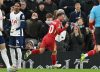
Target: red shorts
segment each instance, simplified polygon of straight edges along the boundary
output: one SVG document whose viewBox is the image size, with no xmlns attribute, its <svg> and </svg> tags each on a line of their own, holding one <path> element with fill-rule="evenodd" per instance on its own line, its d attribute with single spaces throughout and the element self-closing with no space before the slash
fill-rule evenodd
<svg viewBox="0 0 100 72">
<path fill-rule="evenodd" d="M 53 38 L 49 36 L 45 36 L 42 41 L 41 46 L 40 44 L 40 48 L 46 48 L 50 50 L 50 51 L 54 51 L 54 48 L 56 48 L 56 43 L 55 38 Z"/>
</svg>

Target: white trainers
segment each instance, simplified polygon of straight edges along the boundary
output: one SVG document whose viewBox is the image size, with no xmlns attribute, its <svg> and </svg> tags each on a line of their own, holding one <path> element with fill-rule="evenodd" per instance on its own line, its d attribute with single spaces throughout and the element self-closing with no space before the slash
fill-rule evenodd
<svg viewBox="0 0 100 72">
<path fill-rule="evenodd" d="M 12 66 L 12 67 L 7 69 L 7 72 L 16 72 L 16 68 Z"/>
<path fill-rule="evenodd" d="M 15 66 L 11 66 L 11 70 L 13 71 L 10 72 L 16 72 L 17 71 L 17 67 Z"/>
<path fill-rule="evenodd" d="M 13 69 L 9 68 L 8 67 L 7 72 L 12 72 L 12 70 Z"/>
<path fill-rule="evenodd" d="M 61 67 L 61 64 L 56 64 L 51 66 L 54 68 L 58 68 Z"/>
</svg>

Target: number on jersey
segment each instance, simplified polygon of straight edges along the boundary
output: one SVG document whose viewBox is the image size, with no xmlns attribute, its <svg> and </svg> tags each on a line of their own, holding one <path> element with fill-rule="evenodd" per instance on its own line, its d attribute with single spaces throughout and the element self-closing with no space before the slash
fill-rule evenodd
<svg viewBox="0 0 100 72">
<path fill-rule="evenodd" d="M 50 25 L 49 32 L 49 33 L 53 33 L 54 29 L 54 25 Z"/>
</svg>

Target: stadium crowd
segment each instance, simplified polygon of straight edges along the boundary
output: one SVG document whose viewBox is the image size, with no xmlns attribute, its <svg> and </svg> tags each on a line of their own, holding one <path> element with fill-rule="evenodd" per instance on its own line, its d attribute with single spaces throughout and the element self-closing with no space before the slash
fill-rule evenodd
<svg viewBox="0 0 100 72">
<path fill-rule="evenodd" d="M 58 52 L 76 51 L 77 52 L 86 52 L 93 49 L 94 45 L 94 40 L 93 42 L 92 34 L 89 28 L 88 18 L 89 16 L 90 11 L 92 7 L 98 4 L 96 0 L 4 0 L 4 2 L 0 4 L 0 9 L 2 10 L 4 18 L 3 21 L 3 26 L 4 30 L 3 33 L 7 46 L 8 47 L 10 35 L 11 26 L 10 19 L 10 13 L 14 11 L 14 5 L 16 2 L 20 2 L 21 6 L 21 11 L 24 13 L 25 17 L 25 24 L 26 24 L 24 28 L 24 46 L 22 50 L 29 49 L 36 49 L 41 43 L 42 38 L 46 35 L 48 31 L 49 25 L 55 18 L 56 20 L 56 13 L 58 9 L 63 12 L 64 12 L 65 16 L 66 16 L 64 21 L 61 23 L 63 24 L 62 29 L 67 22 L 69 25 L 69 27 L 65 30 L 67 31 L 63 31 L 62 34 L 58 35 L 56 38 L 58 50 Z"/>
<path fill-rule="evenodd" d="M 69 28 L 67 30 L 66 36 L 65 40 L 61 41 L 62 42 L 57 42 L 59 47 L 58 50 L 61 51 L 81 51 L 85 52 L 89 50 L 93 49 L 93 42 L 92 38 L 91 33 L 88 27 L 88 19 L 89 13 L 92 7 L 97 4 L 96 0 L 20 0 L 21 6 L 21 11 L 24 13 L 26 22 L 26 28 L 24 30 L 25 34 L 25 38 L 27 42 L 27 39 L 33 39 L 32 43 L 36 45 L 37 46 L 40 42 L 44 36 L 48 31 L 48 28 L 51 21 L 56 18 L 55 16 L 57 9 L 63 9 L 65 12 L 66 18 L 64 22 L 63 20 L 63 25 L 67 22 L 69 22 Z M 18 1 L 19 0 L 4 0 L 4 4 L 1 7 L 4 12 L 4 16 L 6 17 L 4 20 L 4 34 L 7 42 L 9 42 L 9 34 L 10 29 L 9 16 L 11 11 L 12 13 L 14 6 L 13 8 L 14 3 Z M 74 29 L 72 25 L 70 24 L 75 23 L 80 27 L 79 31 L 78 31 L 74 31 Z M 81 33 L 82 34 L 82 38 L 78 35 L 81 35 L 79 33 Z M 76 36 L 73 35 L 74 33 L 75 32 Z M 28 48 L 28 45 L 26 45 L 26 48 Z M 79 36 L 81 38 L 79 39 Z M 76 32 L 80 32 L 78 33 Z M 76 40 L 78 39 L 80 40 Z M 80 42 L 77 42 L 78 41 Z"/>
</svg>

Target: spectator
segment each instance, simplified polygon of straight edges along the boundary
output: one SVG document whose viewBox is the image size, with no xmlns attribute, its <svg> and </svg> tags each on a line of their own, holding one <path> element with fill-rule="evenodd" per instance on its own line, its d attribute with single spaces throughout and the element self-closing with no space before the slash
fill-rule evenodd
<svg viewBox="0 0 100 72">
<path fill-rule="evenodd" d="M 80 28 L 81 32 L 84 36 L 85 37 L 86 32 L 85 28 L 87 27 L 84 26 L 84 22 L 83 18 L 79 17 L 76 22 L 76 25 Z"/>
<path fill-rule="evenodd" d="M 28 9 L 29 8 L 31 12 L 35 11 L 37 9 L 37 5 L 38 5 L 36 1 L 37 0 L 27 0 L 26 2 L 27 4 Z"/>
<path fill-rule="evenodd" d="M 48 13 L 53 13 L 56 9 L 57 11 L 57 5 L 51 0 L 45 0 L 46 9 Z"/>
<path fill-rule="evenodd" d="M 31 13 L 29 9 L 28 10 L 27 5 L 25 1 L 20 2 L 21 4 L 21 11 L 24 13 L 26 20 L 31 18 Z"/>
<path fill-rule="evenodd" d="M 84 2 L 82 4 L 82 8 L 86 14 L 88 16 L 90 12 L 90 11 L 94 5 L 97 5 L 97 1 L 96 3 L 97 0 L 84 0 Z"/>
<path fill-rule="evenodd" d="M 60 0 L 59 3 L 59 8 L 64 9 L 65 13 L 68 17 L 69 19 L 70 15 L 70 14 L 73 10 L 74 12 L 74 2 L 75 4 L 74 0 Z"/>
<path fill-rule="evenodd" d="M 87 26 L 86 28 L 86 35 L 84 41 L 85 41 L 85 45 L 83 51 L 86 52 L 92 50 L 93 50 L 94 46 L 94 43 L 91 31 L 90 30 Z"/>
<path fill-rule="evenodd" d="M 86 22 L 87 18 L 85 14 L 81 9 L 81 4 L 78 2 L 76 2 L 75 5 L 75 11 L 73 11 L 70 15 L 70 22 L 74 22 L 75 23 L 79 17 L 82 17 L 85 21 L 85 26 L 87 26 L 86 23 L 87 25 L 87 20 Z"/>
<path fill-rule="evenodd" d="M 38 13 L 38 19 L 44 22 L 45 22 L 46 18 L 47 11 L 45 9 L 45 4 L 42 2 L 40 3 L 39 4 L 36 12 Z"/>
<path fill-rule="evenodd" d="M 35 13 L 32 13 L 31 19 L 29 19 L 25 22 L 27 23 L 26 34 L 26 38 L 31 38 L 37 40 L 37 41 L 40 40 L 41 35 L 40 34 L 41 29 L 42 25 L 43 22 L 40 20 L 38 20 L 38 14 L 34 12 Z"/>
<path fill-rule="evenodd" d="M 2 6 L 5 12 L 5 14 L 8 14 L 10 11 L 10 7 L 14 5 L 15 1 L 16 0 L 4 0 L 4 4 Z"/>
<path fill-rule="evenodd" d="M 43 2 L 43 0 L 37 0 L 35 1 L 39 4 L 41 2 Z"/>
<path fill-rule="evenodd" d="M 59 5 L 59 1 L 61 0 L 52 0 L 58 7 Z"/>
<path fill-rule="evenodd" d="M 90 50 L 93 49 L 93 45 L 94 47 L 93 42 L 92 35 L 89 29 L 89 28 L 84 26 L 84 20 L 81 18 L 80 17 L 76 23 L 79 27 L 81 31 L 82 35 L 83 33 L 84 38 L 84 42 L 82 51 L 84 51 L 85 52 Z"/>
<path fill-rule="evenodd" d="M 52 22 L 53 20 L 53 15 L 51 13 L 47 13 L 46 15 L 46 19 L 45 23 L 42 24 L 41 33 L 40 31 L 41 36 L 41 40 L 48 32 L 49 26 Z"/>
<path fill-rule="evenodd" d="M 46 19 L 45 23 L 48 25 L 52 23 L 51 22 L 53 21 L 53 15 L 51 13 L 47 13 L 46 15 Z"/>
<path fill-rule="evenodd" d="M 42 24 L 42 26 L 40 34 L 41 34 L 41 39 L 47 34 L 49 27 L 49 23 L 50 25 L 53 20 L 53 15 L 51 13 L 47 13 L 46 15 L 46 19 L 45 23 Z"/>
<path fill-rule="evenodd" d="M 70 50 L 78 52 L 81 52 L 83 43 L 84 42 L 84 38 L 81 32 L 79 27 L 78 26 L 74 26 L 73 31 L 71 34 L 70 41 Z"/>
<path fill-rule="evenodd" d="M 11 11 L 12 13 L 14 10 L 14 6 L 11 6 L 10 9 L 10 13 L 7 14 L 6 17 L 7 19 L 11 19 L 9 18 L 10 16 Z"/>
</svg>

